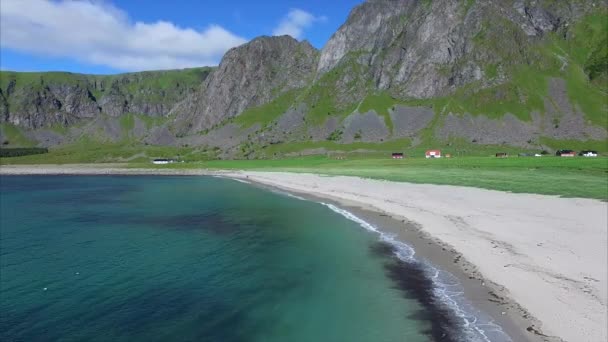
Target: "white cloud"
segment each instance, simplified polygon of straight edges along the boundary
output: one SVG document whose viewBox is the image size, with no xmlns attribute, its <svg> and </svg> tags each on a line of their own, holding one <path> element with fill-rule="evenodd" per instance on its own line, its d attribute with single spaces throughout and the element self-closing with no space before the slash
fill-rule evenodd
<svg viewBox="0 0 608 342">
<path fill-rule="evenodd" d="M 152 23 L 138 22 L 131 22 L 126 13 L 108 3 L 97 1 L 1 0 L 0 23 L 0 46 L 36 55 L 73 58 L 82 62 L 91 63 L 128 71 L 180 68 L 210 65 L 216 65 L 228 49 L 246 42 L 244 38 L 238 36 L 217 25 L 210 25 L 203 30 L 179 27 L 170 22 L 160 21 Z"/>
<path fill-rule="evenodd" d="M 281 35 L 289 35 L 297 39 L 301 38 L 304 30 L 312 26 L 313 23 L 326 21 L 326 17 L 322 16 L 317 17 L 310 13 L 303 10 L 294 8 L 290 10 L 286 16 L 282 19 L 278 26 L 274 29 L 272 34 L 276 36 Z"/>
</svg>

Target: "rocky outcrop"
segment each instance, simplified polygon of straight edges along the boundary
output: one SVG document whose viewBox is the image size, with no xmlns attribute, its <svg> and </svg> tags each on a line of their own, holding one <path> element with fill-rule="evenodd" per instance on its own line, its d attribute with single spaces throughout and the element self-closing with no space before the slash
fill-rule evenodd
<svg viewBox="0 0 608 342">
<path fill-rule="evenodd" d="M 0 72 L 0 120 L 27 129 L 36 129 L 58 125 L 63 126 L 70 126 L 84 119 L 91 119 L 103 114 L 113 117 L 118 117 L 127 113 L 134 113 L 152 116 L 166 116 L 174 105 L 196 89 L 205 79 L 212 69 L 206 68 L 147 72 L 103 76 L 53 72 L 45 73 L 30 73 Z"/>
<path fill-rule="evenodd" d="M 307 86 L 311 80 L 316 67 L 318 51 L 306 41 L 300 42 L 289 36 L 278 37 L 259 37 L 246 44 L 229 50 L 223 58 L 219 66 L 204 83 L 197 92 L 179 104 L 172 112 L 178 116 L 177 123 L 178 131 L 194 132 L 210 128 L 229 118 L 236 116 L 247 108 L 257 106 L 269 102 L 273 99 L 290 90 Z"/>
<path fill-rule="evenodd" d="M 384 118 L 380 116 L 373 111 L 370 111 L 366 113 L 355 113 L 348 116 L 344 121 L 343 125 L 344 125 L 341 142 L 348 143 L 359 141 L 364 142 L 376 142 L 386 140 L 390 133 L 388 128 L 385 123 Z"/>
<path fill-rule="evenodd" d="M 540 133 L 538 129 L 529 123 L 523 122 L 513 115 L 509 113 L 500 119 L 492 119 L 485 116 L 474 116 L 468 113 L 461 115 L 450 113 L 444 118 L 442 125 L 436 128 L 435 136 L 442 141 L 448 141 L 453 138 L 462 139 L 474 144 L 485 145 L 489 144 L 494 145 L 506 144 L 515 146 L 526 147 L 530 147 L 537 142 Z"/>
<path fill-rule="evenodd" d="M 38 87 L 31 85 L 21 88 L 17 88 L 15 92 L 8 96 L 8 112 L 7 121 L 18 126 L 28 128 L 38 128 L 57 124 L 66 126 L 75 123 L 77 119 L 73 114 L 66 112 L 63 108 L 63 104 L 53 92 L 55 85 L 47 85 L 43 84 Z"/>
<path fill-rule="evenodd" d="M 500 63 L 504 65 L 526 63 L 532 57 L 528 48 L 537 38 L 547 32 L 560 30 L 580 16 L 591 11 L 595 6 L 590 2 L 568 1 L 477 1 L 447 0 L 443 1 L 376 0 L 366 2 L 354 8 L 346 21 L 322 49 L 317 69 L 319 73 L 318 78 L 343 63 L 356 63 L 362 66 L 368 80 L 372 82 L 374 89 L 387 90 L 397 97 L 429 98 L 448 94 L 461 86 L 475 82 L 480 86 L 493 84 L 491 78 L 484 74 L 484 66 L 494 63 Z"/>
<path fill-rule="evenodd" d="M 7 122 L 9 118 L 9 115 L 8 102 L 6 98 L 2 89 L 0 87 L 0 122 Z"/>
<path fill-rule="evenodd" d="M 334 132 L 341 129 L 340 121 L 335 117 L 330 117 L 321 125 L 308 127 L 307 134 L 312 141 L 320 141 L 327 140 L 331 135 Z"/>
<path fill-rule="evenodd" d="M 426 107 L 414 107 L 399 105 L 395 105 L 389 112 L 391 120 L 393 123 L 393 137 L 412 137 L 419 133 L 419 131 L 428 126 L 431 122 L 435 115 L 434 111 L 430 108 Z"/>
</svg>

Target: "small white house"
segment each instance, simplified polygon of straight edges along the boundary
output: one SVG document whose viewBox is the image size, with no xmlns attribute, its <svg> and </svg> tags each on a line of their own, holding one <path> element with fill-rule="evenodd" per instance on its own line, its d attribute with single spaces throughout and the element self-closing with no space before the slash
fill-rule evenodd
<svg viewBox="0 0 608 342">
<path fill-rule="evenodd" d="M 170 159 L 155 159 L 152 161 L 154 165 L 155 164 L 159 165 L 164 164 L 174 163 L 174 160 Z"/>
<path fill-rule="evenodd" d="M 598 155 L 596 151 L 583 151 L 579 154 L 582 156 L 587 157 L 597 157 Z"/>
</svg>

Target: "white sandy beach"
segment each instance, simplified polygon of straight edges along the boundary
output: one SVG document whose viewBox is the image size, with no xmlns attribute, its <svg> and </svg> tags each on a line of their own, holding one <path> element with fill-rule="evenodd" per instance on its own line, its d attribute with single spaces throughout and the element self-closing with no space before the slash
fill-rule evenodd
<svg viewBox="0 0 608 342">
<path fill-rule="evenodd" d="M 572 342 L 595 342 L 608 340 L 608 315 L 607 308 L 608 276 L 608 204 L 597 200 L 560 198 L 552 196 L 510 193 L 464 187 L 401 183 L 339 176 L 330 177 L 307 174 L 256 172 L 231 173 L 234 178 L 247 178 L 252 181 L 285 189 L 333 199 L 343 203 L 383 212 L 396 218 L 409 220 L 419 224 L 422 230 L 431 237 L 451 246 L 475 266 L 484 278 L 493 282 L 526 310 L 541 322 L 541 333 Z"/>
</svg>

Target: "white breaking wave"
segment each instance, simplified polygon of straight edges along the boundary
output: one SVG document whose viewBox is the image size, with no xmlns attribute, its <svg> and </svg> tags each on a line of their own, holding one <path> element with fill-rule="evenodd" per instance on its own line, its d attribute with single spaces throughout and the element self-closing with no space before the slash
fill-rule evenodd
<svg viewBox="0 0 608 342">
<path fill-rule="evenodd" d="M 500 326 L 495 323 L 488 317 L 468 302 L 464 295 L 461 284 L 455 276 L 447 272 L 439 270 L 428 261 L 414 259 L 415 251 L 412 247 L 401 241 L 395 239 L 395 235 L 388 234 L 379 230 L 378 228 L 353 214 L 332 204 L 322 202 L 320 203 L 333 211 L 358 224 L 365 229 L 373 232 L 379 234 L 380 240 L 389 243 L 395 247 L 395 255 L 401 260 L 405 262 L 420 262 L 433 282 L 435 295 L 454 312 L 454 314 L 462 320 L 462 325 L 467 341 L 500 342 L 512 342 L 509 336 L 504 332 Z"/>
<path fill-rule="evenodd" d="M 308 199 L 298 196 L 288 192 L 283 191 L 276 189 L 271 189 L 272 192 L 289 197 L 300 200 L 304 201 L 308 201 Z"/>
<path fill-rule="evenodd" d="M 401 260 L 406 261 L 413 261 L 415 253 L 414 249 L 408 245 L 400 241 L 396 240 L 394 235 L 391 235 L 380 231 L 373 225 L 360 218 L 348 211 L 337 207 L 335 205 L 322 202 L 321 204 L 326 206 L 335 212 L 340 214 L 348 219 L 357 223 L 362 227 L 368 230 L 379 234 L 381 241 L 387 242 L 396 247 L 395 253 Z"/>
<path fill-rule="evenodd" d="M 228 179 L 233 180 L 238 182 L 247 184 L 251 184 L 251 182 L 237 178 L 229 177 L 221 175 L 211 175 L 212 177 L 217 178 L 224 179 Z"/>
</svg>

